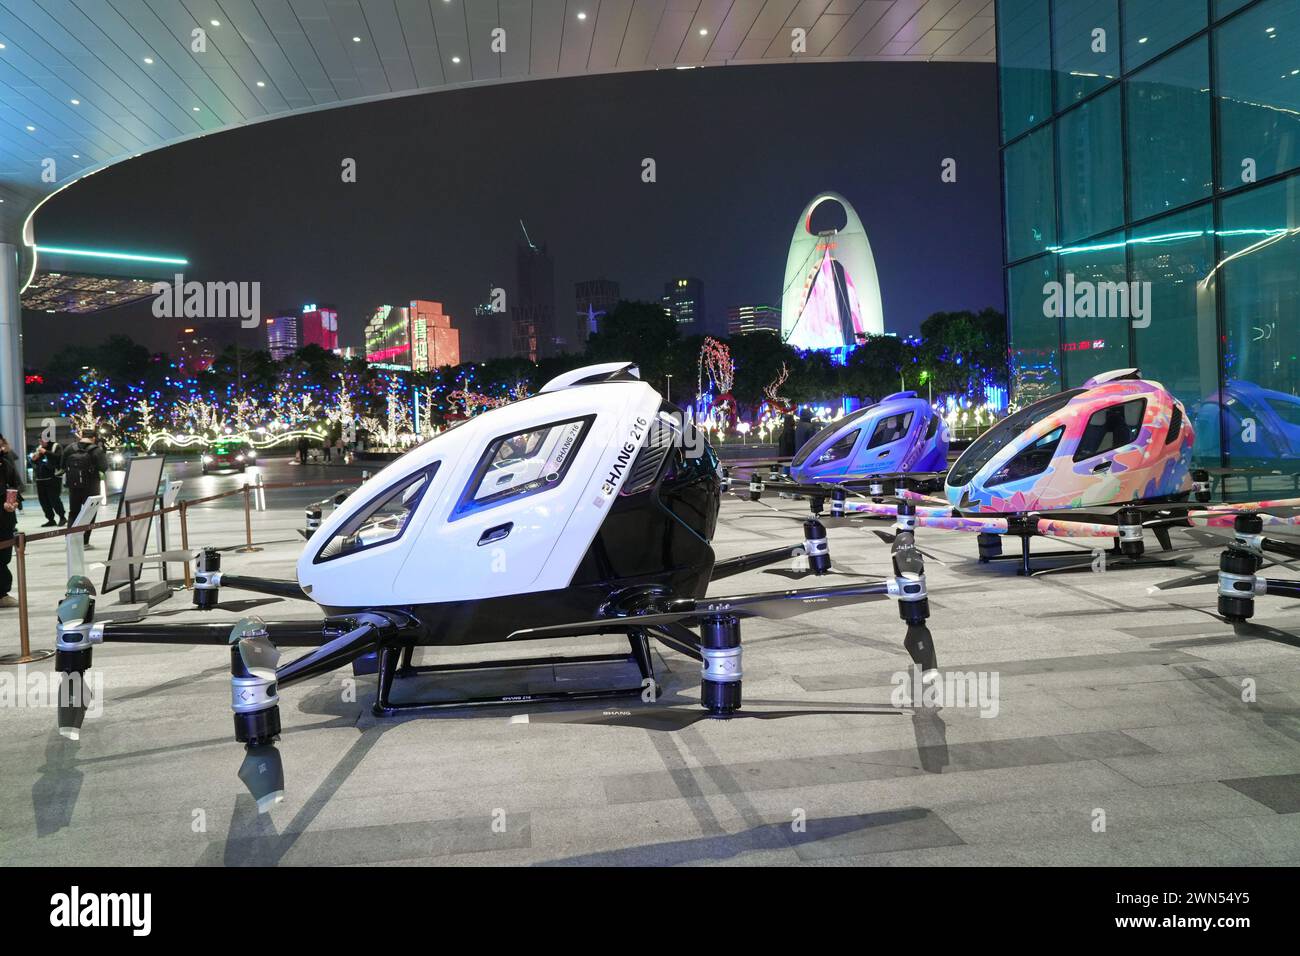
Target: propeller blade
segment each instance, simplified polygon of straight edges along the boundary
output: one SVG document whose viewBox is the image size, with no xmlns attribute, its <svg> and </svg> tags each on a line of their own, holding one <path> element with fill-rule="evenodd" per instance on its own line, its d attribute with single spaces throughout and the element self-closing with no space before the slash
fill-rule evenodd
<svg viewBox="0 0 1300 956">
<path fill-rule="evenodd" d="M 796 570 L 792 569 L 767 569 L 763 573 L 782 577 L 792 580 L 801 580 L 808 577 L 824 577 L 830 575 L 844 576 L 858 578 L 867 578 L 875 580 L 883 580 L 878 573 L 864 572 L 836 564 L 832 564 L 831 570 L 820 575 L 815 574 L 811 569 Z"/>
<path fill-rule="evenodd" d="M 923 576 L 925 572 L 923 559 L 916 549 L 912 532 L 904 531 L 896 534 L 892 545 L 891 556 L 896 574 L 902 575 L 907 574 L 918 576 Z"/>
<path fill-rule="evenodd" d="M 86 621 L 91 613 L 92 599 L 90 595 L 82 593 L 69 595 L 62 600 L 58 607 L 57 614 L 58 622 L 66 627 L 77 627 Z"/>
<path fill-rule="evenodd" d="M 282 757 L 274 743 L 260 745 L 246 745 L 244 759 L 237 774 L 255 800 L 259 813 L 266 813 L 277 803 L 283 800 L 285 779 Z"/>
<path fill-rule="evenodd" d="M 625 633 L 629 628 L 662 625 L 728 615 L 739 618 L 758 617 L 785 619 L 830 607 L 874 601 L 888 600 L 886 584 L 864 583 L 695 600 L 690 598 L 666 602 L 665 611 L 595 619 L 545 627 L 521 629 L 511 633 L 507 639 L 555 637 L 605 633 Z"/>
<path fill-rule="evenodd" d="M 74 741 L 78 740 L 87 710 L 92 702 L 91 686 L 82 673 L 64 673 L 61 677 L 57 714 L 57 727 L 60 735 Z"/>
<path fill-rule="evenodd" d="M 890 532 L 886 532 L 879 529 L 871 529 L 883 542 L 893 544 L 895 540 L 895 535 Z M 917 547 L 915 550 L 926 559 L 941 565 L 946 566 L 944 562 L 935 556 Z"/>
<path fill-rule="evenodd" d="M 512 715 L 508 722 L 515 725 L 548 724 L 618 727 L 670 732 L 682 730 L 705 720 L 748 718 L 766 720 L 808 716 L 852 715 L 869 716 L 908 716 L 911 711 L 889 707 L 854 704 L 839 706 L 837 702 L 808 702 L 809 706 L 796 709 L 764 710 L 739 710 L 719 719 L 701 707 L 686 708 L 645 706 L 636 708 L 540 713 Z M 799 704 L 803 702 L 790 701 L 770 703 Z M 760 701 L 748 701 L 748 705 L 765 703 Z"/>
<path fill-rule="evenodd" d="M 937 658 L 932 635 L 927 626 L 922 623 L 908 626 L 904 642 L 904 646 L 916 664 L 925 672 L 937 670 Z"/>
<path fill-rule="evenodd" d="M 1181 577 L 1156 584 L 1148 589 L 1148 594 L 1153 594 L 1163 591 L 1218 583 L 1218 571 L 1208 571 Z"/>
<path fill-rule="evenodd" d="M 245 667 L 253 672 L 269 672 L 269 676 L 274 676 L 280 657 L 280 651 L 269 638 L 265 623 L 261 618 L 255 616 L 240 619 L 233 627 L 229 639 L 230 643 L 237 644 L 240 655 Z"/>
</svg>

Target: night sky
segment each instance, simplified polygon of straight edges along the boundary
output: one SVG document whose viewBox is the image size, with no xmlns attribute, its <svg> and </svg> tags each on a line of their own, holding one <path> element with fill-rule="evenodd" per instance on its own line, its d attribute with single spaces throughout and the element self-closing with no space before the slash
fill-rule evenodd
<svg viewBox="0 0 1300 956">
<path fill-rule="evenodd" d="M 719 324 L 729 304 L 779 301 L 786 254 L 797 215 L 821 189 L 843 193 L 863 219 L 880 274 L 887 331 L 912 332 L 933 311 L 1003 307 L 995 75 L 993 64 L 856 63 L 672 70 L 518 83 L 426 94 L 274 120 L 161 150 L 98 173 L 47 202 L 36 222 L 37 242 L 184 256 L 189 280 L 261 280 L 263 313 L 308 302 L 333 302 L 341 311 L 340 344 L 361 345 L 361 330 L 373 306 L 422 298 L 443 301 L 458 326 L 473 324 L 472 309 L 495 284 L 513 294 L 515 245 L 522 217 L 535 243 L 545 241 L 556 265 L 557 313 L 572 314 L 574 281 L 600 277 L 620 281 L 623 298 L 658 299 L 666 279 L 692 274 L 703 280 L 709 319 Z M 36 368 L 60 346 L 124 332 L 154 349 L 172 350 L 179 320 L 155 319 L 146 304 L 88 317 L 26 315 L 26 365 Z M 951 155 L 959 164 L 956 184 L 941 183 L 940 162 Z M 342 158 L 357 159 L 357 183 L 340 181 Z M 657 162 L 658 182 L 641 182 L 642 158 Z"/>
</svg>

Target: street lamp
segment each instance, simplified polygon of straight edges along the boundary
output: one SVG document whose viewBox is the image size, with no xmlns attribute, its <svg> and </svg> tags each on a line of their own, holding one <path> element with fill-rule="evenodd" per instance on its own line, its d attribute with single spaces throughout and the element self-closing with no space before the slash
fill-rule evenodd
<svg viewBox="0 0 1300 956">
<path fill-rule="evenodd" d="M 671 402 L 671 382 L 672 374 L 666 374 L 666 401 Z"/>
</svg>

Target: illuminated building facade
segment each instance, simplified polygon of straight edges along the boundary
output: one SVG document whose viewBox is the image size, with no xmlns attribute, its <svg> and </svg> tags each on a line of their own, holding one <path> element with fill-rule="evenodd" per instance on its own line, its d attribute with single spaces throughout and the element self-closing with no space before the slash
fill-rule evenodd
<svg viewBox="0 0 1300 956">
<path fill-rule="evenodd" d="M 1219 0 L 1177 3 L 1105 0 L 998 0 L 997 18 L 1007 295 L 1013 402 L 1020 407 L 1113 368 L 1135 367 L 1172 390 L 1195 420 L 1199 464 L 1294 469 L 1300 448 L 1300 103 L 1300 7 L 1294 0 Z"/>
<path fill-rule="evenodd" d="M 381 305 L 376 311 L 365 327 L 364 336 L 366 359 L 369 363 L 411 368 L 411 345 L 407 307 L 395 308 L 390 305 Z"/>
<path fill-rule="evenodd" d="M 872 250 L 860 218 L 846 198 L 834 192 L 823 192 L 810 201 L 797 220 L 787 259 L 782 288 L 782 338 L 791 346 L 802 349 L 841 349 L 856 346 L 867 336 L 884 333 L 883 310 L 879 283 Z M 840 229 L 813 231 L 813 215 L 819 207 L 828 202 L 838 203 L 845 215 L 845 225 Z"/>
<path fill-rule="evenodd" d="M 729 307 L 727 314 L 728 335 L 734 335 L 762 331 L 780 335 L 781 331 L 781 309 L 765 304 L 750 304 Z"/>
<path fill-rule="evenodd" d="M 418 372 L 446 366 L 460 364 L 459 331 L 451 327 L 451 317 L 445 314 L 441 303 L 414 299 L 407 310 L 410 324 L 410 332 L 412 367 Z"/>
<path fill-rule="evenodd" d="M 338 311 L 331 306 L 308 304 L 303 307 L 301 317 L 301 345 L 305 346 L 314 344 L 328 351 L 334 351 L 338 346 Z"/>
<path fill-rule="evenodd" d="M 707 333 L 703 282 L 696 278 L 676 278 L 665 283 L 662 303 L 669 316 L 674 319 L 679 331 L 683 334 Z"/>
<path fill-rule="evenodd" d="M 298 313 L 293 311 L 283 311 L 266 319 L 267 348 L 273 359 L 280 361 L 291 355 L 301 347 L 299 317 Z"/>
</svg>

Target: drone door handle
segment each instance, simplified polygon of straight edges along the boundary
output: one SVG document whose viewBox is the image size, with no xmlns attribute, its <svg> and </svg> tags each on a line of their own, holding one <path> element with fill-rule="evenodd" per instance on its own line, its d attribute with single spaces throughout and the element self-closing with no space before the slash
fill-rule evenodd
<svg viewBox="0 0 1300 956">
<path fill-rule="evenodd" d="M 1108 460 L 1104 460 L 1096 465 L 1092 470 L 1093 474 L 1101 473 L 1109 470 L 1114 462 Z"/>
<path fill-rule="evenodd" d="M 483 532 L 478 541 L 479 546 L 502 540 L 509 535 L 513 527 L 512 521 L 507 523 L 489 528 Z"/>
</svg>

